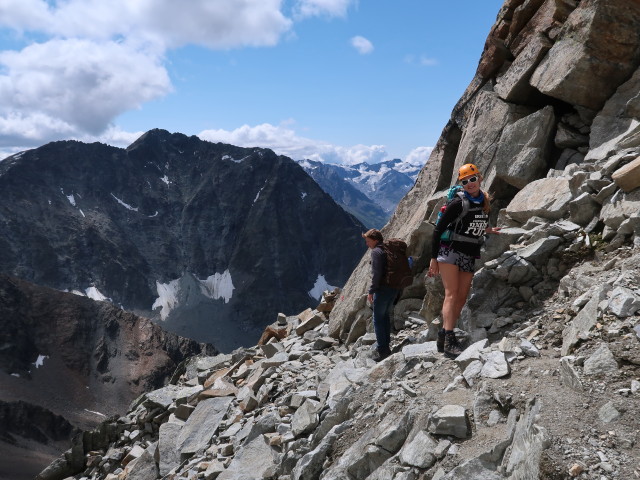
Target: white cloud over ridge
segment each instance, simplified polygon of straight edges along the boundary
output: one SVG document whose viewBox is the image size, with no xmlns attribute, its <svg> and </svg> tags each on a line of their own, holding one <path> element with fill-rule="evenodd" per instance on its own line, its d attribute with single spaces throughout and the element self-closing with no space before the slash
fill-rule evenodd
<svg viewBox="0 0 640 480">
<path fill-rule="evenodd" d="M 227 143 L 238 146 L 269 148 L 278 154 L 285 155 L 295 160 L 307 159 L 331 163 L 350 165 L 361 163 L 378 163 L 391 158 L 384 145 L 356 145 L 345 147 L 300 136 L 291 128 L 285 125 L 276 126 L 266 123 L 254 126 L 244 125 L 232 131 L 220 129 L 203 131 L 198 134 L 199 138 L 209 141 Z M 433 147 L 419 147 L 411 151 L 405 160 L 413 165 L 424 165 Z"/>
<path fill-rule="evenodd" d="M 346 16 L 349 6 L 357 2 L 350 0 L 299 0 L 294 8 L 294 10 L 298 16 L 305 17 L 324 15 L 336 17 L 342 17 Z"/>
<path fill-rule="evenodd" d="M 173 88 L 166 66 L 166 50 L 187 45 L 196 45 L 212 49 L 227 49 L 245 47 L 266 47 L 276 45 L 292 28 L 296 14 L 305 17 L 320 15 L 344 16 L 354 0 L 295 0 L 289 8 L 292 18 L 285 13 L 285 0 L 247 0 L 233 1 L 191 0 L 187 9 L 182 3 L 171 0 L 44 0 L 0 0 L 0 29 L 15 31 L 26 45 L 23 49 L 0 51 L 0 148 L 2 152 L 11 152 L 61 138 L 99 138 L 114 132 L 113 120 L 124 112 L 139 108 L 146 102 L 166 96 Z"/>
<path fill-rule="evenodd" d="M 369 40 L 364 37 L 360 36 L 355 36 L 350 40 L 351 45 L 361 54 L 368 54 L 373 52 L 374 48 L 373 44 Z"/>
</svg>

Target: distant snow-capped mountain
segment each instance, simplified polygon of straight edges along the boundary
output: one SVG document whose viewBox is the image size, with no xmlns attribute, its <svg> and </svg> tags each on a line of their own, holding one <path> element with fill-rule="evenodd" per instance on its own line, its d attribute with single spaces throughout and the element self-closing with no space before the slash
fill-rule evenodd
<svg viewBox="0 0 640 480">
<path fill-rule="evenodd" d="M 298 161 L 308 174 L 340 205 L 355 216 L 368 227 L 382 228 L 392 214 L 401 198 L 411 189 L 422 166 L 413 164 L 399 159 L 394 159 L 374 164 L 362 163 L 351 165 L 343 165 L 326 163 L 310 160 Z"/>
</svg>

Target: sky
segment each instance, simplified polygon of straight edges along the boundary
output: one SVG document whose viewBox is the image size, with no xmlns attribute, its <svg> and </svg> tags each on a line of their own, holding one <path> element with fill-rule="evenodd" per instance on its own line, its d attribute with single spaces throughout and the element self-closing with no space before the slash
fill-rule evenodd
<svg viewBox="0 0 640 480">
<path fill-rule="evenodd" d="M 454 3 L 431 0 L 151 0 L 0 0 L 0 158 L 56 140 L 74 139 L 126 147 L 147 130 L 157 128 L 246 147 L 265 147 L 298 160 L 305 158 L 343 164 L 372 163 L 399 157 L 413 163 L 424 163 L 448 119 L 452 109 L 474 75 L 487 34 L 495 21 L 503 0 L 459 0 Z"/>
</svg>

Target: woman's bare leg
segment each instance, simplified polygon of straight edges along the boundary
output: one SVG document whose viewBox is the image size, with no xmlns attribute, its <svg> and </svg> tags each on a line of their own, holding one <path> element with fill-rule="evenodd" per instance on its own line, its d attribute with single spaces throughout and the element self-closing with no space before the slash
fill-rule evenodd
<svg viewBox="0 0 640 480">
<path fill-rule="evenodd" d="M 458 266 L 440 262 L 438 262 L 439 266 L 439 270 L 443 283 L 445 291 L 445 296 L 442 309 L 443 325 L 444 329 L 448 331 L 454 329 L 456 324 L 459 313 L 457 310 L 459 290 L 459 278 L 460 274 Z"/>
</svg>

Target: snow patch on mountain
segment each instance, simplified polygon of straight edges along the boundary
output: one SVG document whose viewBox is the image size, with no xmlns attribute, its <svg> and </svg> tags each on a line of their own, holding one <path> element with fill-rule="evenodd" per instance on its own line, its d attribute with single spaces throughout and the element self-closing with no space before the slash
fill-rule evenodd
<svg viewBox="0 0 640 480">
<path fill-rule="evenodd" d="M 104 295 L 94 286 L 93 286 L 86 289 L 85 293 L 87 297 L 97 301 L 110 301 L 110 299 Z"/>
<path fill-rule="evenodd" d="M 200 280 L 202 285 L 201 289 L 203 294 L 208 297 L 216 300 L 222 298 L 227 304 L 233 295 L 233 291 L 235 288 L 233 284 L 230 271 L 227 269 L 222 274 L 216 273 L 205 280 Z"/>
<path fill-rule="evenodd" d="M 49 356 L 44 355 L 40 354 L 37 359 L 36 362 L 34 362 L 36 369 L 42 367 L 44 364 L 44 360 L 49 358 Z"/>
<path fill-rule="evenodd" d="M 111 195 L 119 204 L 123 206 L 129 210 L 133 211 L 138 212 L 138 207 L 133 207 L 130 205 L 126 203 L 117 197 L 112 193 L 111 194 Z"/>
<path fill-rule="evenodd" d="M 178 295 L 180 288 L 180 279 L 176 279 L 164 284 L 156 281 L 156 286 L 158 297 L 152 306 L 152 310 L 159 308 L 161 308 L 160 315 L 162 320 L 166 320 L 169 314 L 178 304 Z"/>
<path fill-rule="evenodd" d="M 318 274 L 317 278 L 313 287 L 308 293 L 311 297 L 319 301 L 322 297 L 322 293 L 326 290 L 333 290 L 337 287 L 329 285 L 325 278 L 323 274 Z"/>
</svg>

